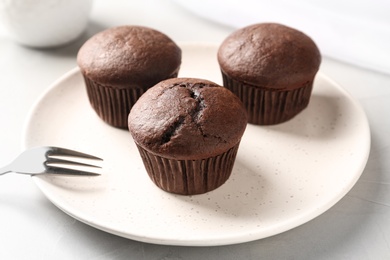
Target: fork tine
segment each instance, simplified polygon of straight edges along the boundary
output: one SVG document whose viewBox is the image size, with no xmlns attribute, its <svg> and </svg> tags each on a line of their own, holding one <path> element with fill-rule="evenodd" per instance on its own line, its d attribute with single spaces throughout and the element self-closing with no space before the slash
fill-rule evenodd
<svg viewBox="0 0 390 260">
<path fill-rule="evenodd" d="M 48 157 L 45 164 L 47 165 L 52 164 L 63 164 L 65 167 L 66 165 L 73 166 L 84 166 L 88 167 L 101 168 L 101 167 L 96 165 L 85 163 L 74 161 L 63 159 L 58 158 L 54 158 Z"/>
<path fill-rule="evenodd" d="M 84 153 L 69 149 L 57 147 L 50 147 L 48 154 L 51 156 L 70 156 L 83 158 L 88 159 L 102 160 L 104 159 L 88 154 Z"/>
<path fill-rule="evenodd" d="M 53 174 L 64 175 L 68 174 L 69 175 L 75 175 L 92 176 L 98 176 L 102 174 L 94 172 L 89 171 L 79 170 L 67 168 L 49 166 L 49 167 L 46 168 L 47 171 Z"/>
</svg>

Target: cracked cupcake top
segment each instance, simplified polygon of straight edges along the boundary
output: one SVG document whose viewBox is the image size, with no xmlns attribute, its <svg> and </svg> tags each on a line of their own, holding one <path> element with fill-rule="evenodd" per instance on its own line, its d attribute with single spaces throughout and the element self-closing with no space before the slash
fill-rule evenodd
<svg viewBox="0 0 390 260">
<path fill-rule="evenodd" d="M 218 155 L 228 150 L 239 142 L 245 130 L 247 122 L 246 112 L 240 100 L 227 89 L 207 80 L 186 78 L 176 78 L 163 81 L 146 91 L 133 107 L 129 115 L 129 130 L 137 144 L 150 152 L 163 157 L 181 160 L 191 160 L 202 159 Z"/>
</svg>

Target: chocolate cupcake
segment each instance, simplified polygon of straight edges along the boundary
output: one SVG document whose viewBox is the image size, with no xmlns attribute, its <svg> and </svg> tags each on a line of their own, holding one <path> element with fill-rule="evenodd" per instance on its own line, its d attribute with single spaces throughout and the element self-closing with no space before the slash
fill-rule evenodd
<svg viewBox="0 0 390 260">
<path fill-rule="evenodd" d="M 320 65 L 321 57 L 319 50 L 313 40 L 303 33 L 287 26 L 273 23 L 263 23 L 249 26 L 235 31 L 223 41 L 218 51 L 218 61 L 222 72 L 223 84 L 241 99 L 248 113 L 248 123 L 260 125 L 270 125 L 284 122 L 292 118 L 306 108 L 309 102 L 313 85 L 313 81 Z"/>
<path fill-rule="evenodd" d="M 105 30 L 91 37 L 81 48 L 78 53 L 77 61 L 86 84 L 87 93 L 91 104 L 96 113 L 107 123 L 118 128 L 127 128 L 127 118 L 131 108 L 138 99 L 146 90 L 162 80 L 174 77 L 177 77 L 181 62 L 181 50 L 169 37 L 162 33 L 150 28 L 138 26 L 121 26 Z"/>
<path fill-rule="evenodd" d="M 147 91 L 137 102 L 133 107 L 129 115 L 129 130 L 138 148 L 146 169 L 152 181 L 159 187 L 168 192 L 185 195 L 201 194 L 215 189 L 223 184 L 230 177 L 241 138 L 245 130 L 247 122 L 246 112 L 240 100 L 229 90 L 209 81 L 201 79 L 176 78 L 162 81 Z"/>
</svg>

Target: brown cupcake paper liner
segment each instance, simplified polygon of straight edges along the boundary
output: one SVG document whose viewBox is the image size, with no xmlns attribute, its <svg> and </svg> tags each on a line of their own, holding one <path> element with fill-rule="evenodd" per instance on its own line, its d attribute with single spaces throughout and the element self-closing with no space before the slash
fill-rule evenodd
<svg viewBox="0 0 390 260">
<path fill-rule="evenodd" d="M 97 83 L 85 77 L 84 78 L 88 97 L 91 105 L 101 119 L 110 125 L 115 127 L 127 129 L 128 127 L 128 115 L 132 107 L 139 98 L 144 92 L 144 90 L 140 88 L 118 89 L 113 88 L 104 86 Z"/>
<path fill-rule="evenodd" d="M 180 160 L 170 159 L 155 155 L 149 152 L 136 144 L 141 156 L 147 172 L 152 181 L 160 188 L 165 191 L 172 193 L 184 195 L 193 195 L 206 193 L 219 187 L 226 182 L 231 174 L 239 145 L 239 143 L 227 151 L 217 156 L 199 160 Z"/>
<path fill-rule="evenodd" d="M 87 94 L 91 105 L 101 119 L 110 125 L 116 127 L 126 129 L 128 128 L 128 115 L 132 107 L 141 96 L 146 90 L 141 88 L 137 88 L 119 89 L 106 86 L 97 83 L 91 80 L 87 77 L 83 75 L 87 91 Z M 179 67 L 174 73 L 166 78 L 174 78 L 178 76 Z"/>
<path fill-rule="evenodd" d="M 313 79 L 308 81 L 301 87 L 294 90 L 283 91 L 264 89 L 239 82 L 232 79 L 222 72 L 223 82 L 224 86 L 230 90 L 240 98 L 246 108 L 248 115 L 248 122 L 252 124 L 261 125 L 271 125 L 281 123 L 289 120 L 299 113 L 308 106 L 312 90 L 313 83 Z"/>
</svg>

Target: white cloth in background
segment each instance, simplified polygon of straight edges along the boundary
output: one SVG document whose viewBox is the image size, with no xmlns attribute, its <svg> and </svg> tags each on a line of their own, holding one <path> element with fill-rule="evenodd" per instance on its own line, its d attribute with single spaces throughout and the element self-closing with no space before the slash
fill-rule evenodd
<svg viewBox="0 0 390 260">
<path fill-rule="evenodd" d="M 390 74 L 390 0 L 287 0 L 174 0 L 179 4 L 197 15 L 210 20 L 237 28 L 260 22 L 276 22 L 284 24 L 302 31 L 311 37 L 318 45 L 323 55 L 369 69 Z"/>
</svg>

